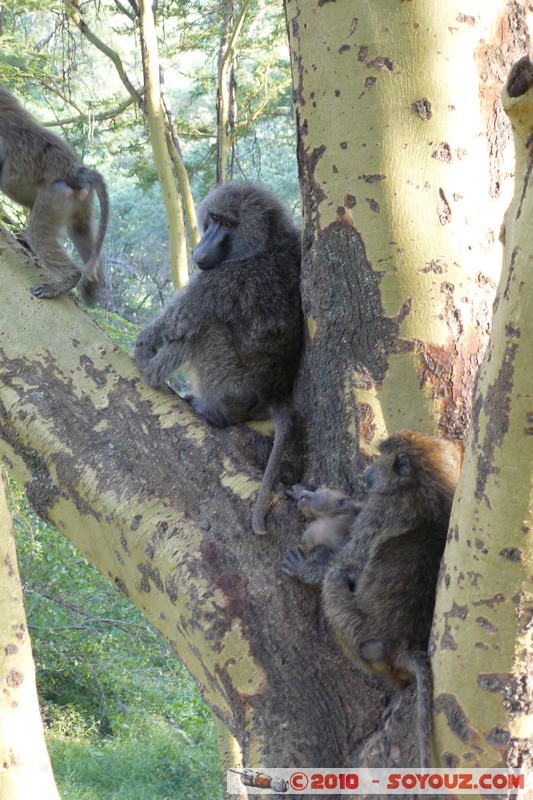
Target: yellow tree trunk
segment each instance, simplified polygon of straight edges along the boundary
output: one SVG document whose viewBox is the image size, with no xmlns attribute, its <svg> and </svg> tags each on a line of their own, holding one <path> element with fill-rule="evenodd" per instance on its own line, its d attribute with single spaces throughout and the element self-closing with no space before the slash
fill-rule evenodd
<svg viewBox="0 0 533 800">
<path fill-rule="evenodd" d="M 354 488 L 352 475 L 360 471 L 362 457 L 375 453 L 375 446 L 387 433 L 405 426 L 460 439 L 467 433 L 472 384 L 486 343 L 492 300 L 502 259 L 498 236 L 502 215 L 511 195 L 505 191 L 506 160 L 512 158 L 509 136 L 493 88 L 500 74 L 495 65 L 503 33 L 509 29 L 503 0 L 473 0 L 466 17 L 460 0 L 416 4 L 391 0 L 338 0 L 334 3 L 286 0 L 299 138 L 298 156 L 303 192 L 304 222 L 303 301 L 307 327 L 306 367 L 298 394 L 316 398 L 316 412 L 309 426 L 309 477 L 323 483 L 339 482 L 339 473 Z M 524 53 L 524 43 L 515 32 L 505 44 Z M 336 358 L 331 359 L 331 336 L 335 337 Z"/>
<path fill-rule="evenodd" d="M 472 425 L 464 464 L 452 512 L 451 537 L 445 556 L 436 610 L 434 667 L 435 675 L 436 751 L 444 765 L 515 766 L 532 769 L 533 718 L 531 714 L 533 646 L 531 623 L 533 608 L 532 576 L 533 572 L 533 386 L 531 378 L 531 360 L 533 352 L 533 188 L 531 183 L 533 119 L 533 64 L 522 61 L 513 70 L 503 94 L 504 106 L 513 126 L 516 154 L 515 195 L 504 220 L 504 267 L 497 295 L 490 344 L 478 376 L 473 405 Z"/>
<path fill-rule="evenodd" d="M 140 30 L 143 49 L 143 63 L 145 78 L 145 95 L 148 125 L 154 160 L 165 206 L 168 226 L 170 269 L 174 286 L 178 287 L 185 286 L 188 281 L 188 271 L 186 237 L 182 206 L 172 170 L 167 141 L 167 129 L 160 88 L 158 43 L 151 0 L 140 0 L 139 5 Z"/>
<path fill-rule="evenodd" d="M 60 800 L 52 772 L 44 738 L 35 682 L 35 671 L 25 614 L 12 525 L 6 502 L 2 473 L 0 469 L 0 797 L 4 800 L 24 800 L 34 798 L 41 800 Z"/>
</svg>

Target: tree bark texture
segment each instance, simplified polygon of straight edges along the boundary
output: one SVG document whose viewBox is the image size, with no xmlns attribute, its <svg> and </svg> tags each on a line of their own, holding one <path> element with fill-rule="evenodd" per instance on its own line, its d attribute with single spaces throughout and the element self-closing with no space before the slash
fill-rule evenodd
<svg viewBox="0 0 533 800">
<path fill-rule="evenodd" d="M 45 743 L 35 681 L 35 671 L 29 634 L 25 616 L 23 595 L 18 568 L 14 534 L 5 496 L 3 477 L 0 470 L 0 797 L 4 800 L 20 800 L 24 798 L 38 798 L 42 800 L 60 800 L 53 775 Z"/>
<path fill-rule="evenodd" d="M 477 0 L 466 15 L 459 0 L 436 3 L 399 3 L 393 0 L 324 3 L 319 0 L 286 0 L 299 140 L 298 153 L 304 212 L 302 287 L 307 339 L 297 395 L 303 407 L 313 406 L 307 418 L 307 478 L 357 492 L 357 476 L 382 437 L 405 426 L 463 440 L 468 427 L 471 391 L 489 331 L 491 306 L 502 258 L 497 234 L 510 194 L 505 190 L 513 159 L 509 129 L 503 121 L 496 87 L 510 50 L 521 56 L 528 44 L 524 8 L 496 0 Z"/>
<path fill-rule="evenodd" d="M 504 240 L 504 266 L 496 298 L 490 343 L 477 380 L 467 452 L 453 508 L 451 524 L 451 539 L 445 555 L 436 610 L 434 670 L 435 674 L 436 746 L 444 765 L 513 766 L 531 770 L 533 763 L 533 686 L 533 644 L 531 623 L 533 616 L 532 570 L 533 558 L 532 530 L 533 522 L 533 391 L 531 379 L 531 356 L 533 352 L 533 288 L 532 265 L 533 241 L 533 192 L 530 179 L 533 166 L 533 64 L 523 59 L 512 71 L 502 100 L 513 127 L 517 162 L 514 197 L 506 215 L 502 232 Z"/>
</svg>

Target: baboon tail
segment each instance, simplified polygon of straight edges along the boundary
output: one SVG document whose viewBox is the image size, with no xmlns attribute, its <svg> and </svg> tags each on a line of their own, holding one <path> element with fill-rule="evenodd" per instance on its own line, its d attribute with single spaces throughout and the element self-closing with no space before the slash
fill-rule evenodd
<svg viewBox="0 0 533 800">
<path fill-rule="evenodd" d="M 416 709 L 417 717 L 417 729 L 419 749 L 420 769 L 429 769 L 432 765 L 431 748 L 433 729 L 433 685 L 431 664 L 429 656 L 426 652 L 422 651 L 407 650 L 399 660 L 399 665 L 416 677 L 417 703 Z"/>
<path fill-rule="evenodd" d="M 280 465 L 287 446 L 288 439 L 293 427 L 293 416 L 291 406 L 287 400 L 273 402 L 270 407 L 270 413 L 275 425 L 275 432 L 273 445 L 263 477 L 252 515 L 252 530 L 259 535 L 267 534 L 265 519 L 270 502 L 273 487 L 278 474 Z"/>
<path fill-rule="evenodd" d="M 82 300 L 86 306 L 93 307 L 97 305 L 99 298 L 99 284 L 97 280 L 88 280 L 83 274 L 76 288 Z"/>
<path fill-rule="evenodd" d="M 108 225 L 109 217 L 109 199 L 106 185 L 101 175 L 96 171 L 82 167 L 85 176 L 85 171 L 87 174 L 87 181 L 95 190 L 99 199 L 100 209 L 100 218 L 98 231 L 93 251 L 89 259 L 84 266 L 84 274 L 88 281 L 97 283 L 100 261 L 100 257 Z"/>
</svg>

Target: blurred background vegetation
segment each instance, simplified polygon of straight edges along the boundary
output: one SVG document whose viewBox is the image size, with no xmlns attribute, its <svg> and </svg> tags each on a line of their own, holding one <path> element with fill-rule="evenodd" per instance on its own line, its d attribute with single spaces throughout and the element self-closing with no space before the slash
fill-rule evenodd
<svg viewBox="0 0 533 800">
<path fill-rule="evenodd" d="M 47 740 L 62 800 L 215 800 L 224 796 L 212 720 L 192 680 L 170 650 L 130 602 L 119 594 L 66 539 L 42 522 L 30 509 L 24 496 L 11 481 L 9 492 Z M 143 101 L 143 64 L 137 0 L 8 0 L 0 4 L 0 79 L 37 118 L 69 141 L 84 162 L 104 174 L 110 195 L 111 215 L 105 247 L 105 282 L 101 305 L 90 313 L 116 342 L 130 352 L 139 327 L 158 314 L 174 293 L 170 274 L 167 218 L 152 154 Z M 193 198 L 197 203 L 215 182 L 217 158 L 217 94 L 223 57 L 231 43 L 227 86 L 229 93 L 228 154 L 221 179 L 257 180 L 277 192 L 298 217 L 299 195 L 289 59 L 282 3 L 263 0 L 158 0 L 152 5 L 157 26 L 163 90 L 169 123 L 188 175 Z M 21 229 L 25 226 L 25 212 L 1 197 L 2 209 Z M 119 75 L 118 64 L 137 93 L 137 103 Z M 241 15 L 244 20 L 237 39 L 234 35 Z"/>
<path fill-rule="evenodd" d="M 0 79 L 36 117 L 68 140 L 85 164 L 101 171 L 107 183 L 111 202 L 111 218 L 105 246 L 106 264 L 105 308 L 134 323 L 142 324 L 159 312 L 172 293 L 168 261 L 167 223 L 143 109 L 131 99 L 112 60 L 88 40 L 73 22 L 72 14 L 103 44 L 113 52 L 134 88 L 142 92 L 144 79 L 136 0 L 29 0 L 11 0 L 0 4 Z M 299 215 L 299 193 L 289 57 L 282 1 L 263 0 L 158 0 L 155 6 L 165 101 L 170 111 L 194 198 L 197 203 L 215 183 L 217 139 L 217 104 L 218 64 L 223 40 L 229 36 L 240 6 L 248 6 L 234 56 L 231 149 L 224 179 L 257 180 L 278 193 L 295 214 Z M 24 213 L 2 198 L 3 207 L 23 226 Z"/>
</svg>

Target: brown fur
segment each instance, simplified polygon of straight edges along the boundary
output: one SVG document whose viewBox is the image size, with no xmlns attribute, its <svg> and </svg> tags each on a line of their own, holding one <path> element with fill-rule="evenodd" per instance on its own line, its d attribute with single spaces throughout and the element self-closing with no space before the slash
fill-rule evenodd
<svg viewBox="0 0 533 800">
<path fill-rule="evenodd" d="M 403 431 L 382 442 L 380 458 L 364 473 L 369 495 L 367 501 L 352 527 L 350 541 L 338 555 L 325 577 L 322 591 L 325 613 L 347 655 L 366 671 L 378 671 L 396 688 L 401 689 L 415 677 L 417 685 L 417 727 L 422 768 L 430 766 L 432 676 L 427 650 L 433 615 L 438 573 L 445 546 L 452 503 L 460 466 L 460 453 L 454 444 L 418 433 Z"/>
<path fill-rule="evenodd" d="M 107 190 L 100 174 L 82 165 L 69 145 L 55 134 L 42 127 L 5 88 L 0 88 L 0 190 L 13 200 L 30 209 L 27 241 L 40 263 L 55 278 L 54 282 L 34 285 L 31 291 L 36 297 L 49 298 L 67 292 L 79 283 L 81 273 L 59 242 L 64 228 L 84 262 L 82 292 L 87 300 L 92 300 L 96 292 L 100 255 L 108 223 L 109 209 Z M 93 228 L 93 195 L 95 189 L 98 196 L 101 210 L 99 230 L 95 240 Z"/>
<path fill-rule="evenodd" d="M 314 572 L 315 583 L 322 581 L 322 595 L 325 614 L 347 656 L 366 672 L 379 672 L 396 690 L 402 690 L 414 677 L 417 687 L 417 727 L 421 767 L 429 767 L 432 726 L 432 674 L 427 650 L 433 616 L 438 572 L 446 541 L 452 502 L 460 467 L 461 453 L 456 444 L 415 432 L 401 430 L 380 445 L 381 456 L 364 472 L 368 494 L 365 503 L 351 526 L 349 542 L 332 558 L 329 568 Z M 284 570 L 307 583 L 313 582 L 304 559 L 295 564 L 284 564 Z"/>
<path fill-rule="evenodd" d="M 201 270 L 168 308 L 139 335 L 134 353 L 137 364 L 150 386 L 159 386 L 181 365 L 187 365 L 193 378 L 194 393 L 186 397 L 194 411 L 212 424 L 222 427 L 249 419 L 274 418 L 276 429 L 274 442 L 253 513 L 252 526 L 256 533 L 266 533 L 265 518 L 273 486 L 292 427 L 292 416 L 288 400 L 299 359 L 302 331 L 302 320 L 299 287 L 300 261 L 300 235 L 277 199 L 259 186 L 246 184 L 223 184 L 209 194 L 199 207 L 198 216 L 204 234 L 193 255 Z"/>
</svg>

